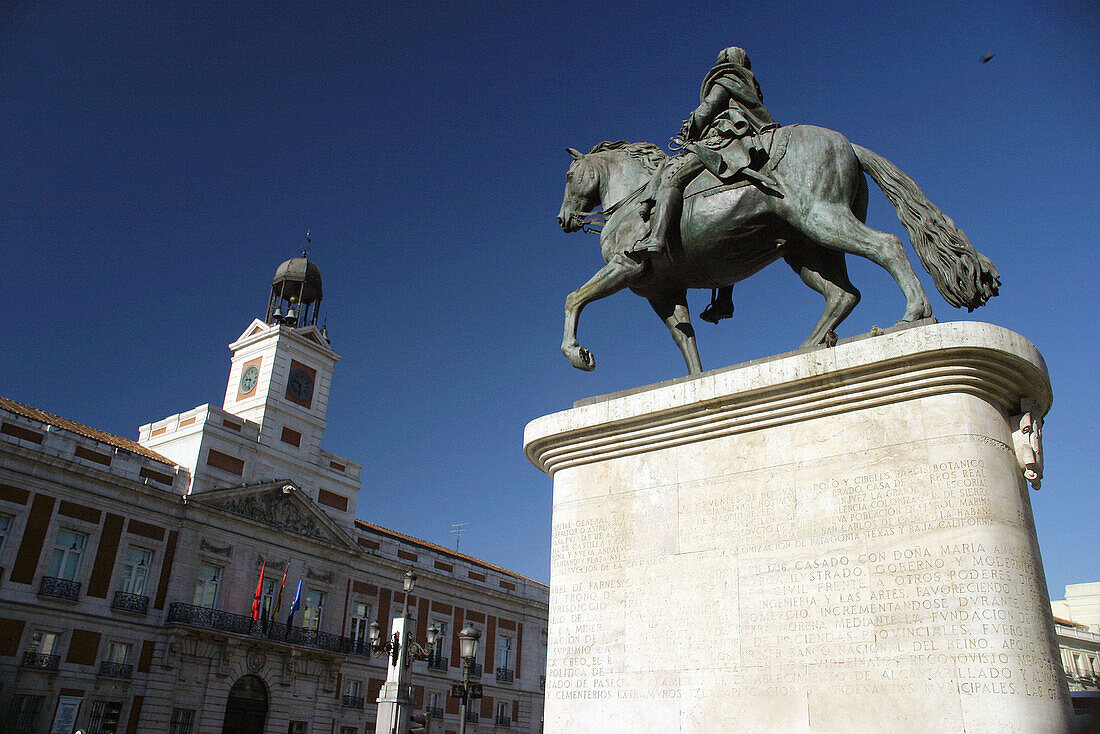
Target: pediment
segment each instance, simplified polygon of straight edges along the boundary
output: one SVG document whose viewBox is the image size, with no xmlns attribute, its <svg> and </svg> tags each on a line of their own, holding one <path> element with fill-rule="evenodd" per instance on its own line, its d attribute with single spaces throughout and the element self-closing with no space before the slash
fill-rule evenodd
<svg viewBox="0 0 1100 734">
<path fill-rule="evenodd" d="M 270 330 L 272 327 L 264 321 L 256 317 L 234 342 L 230 346 L 237 343 L 254 336 Z"/>
<path fill-rule="evenodd" d="M 360 549 L 353 539 L 291 481 L 285 480 L 211 490 L 192 497 L 192 501 L 268 525 L 282 531 L 345 547 L 358 554 Z"/>
</svg>

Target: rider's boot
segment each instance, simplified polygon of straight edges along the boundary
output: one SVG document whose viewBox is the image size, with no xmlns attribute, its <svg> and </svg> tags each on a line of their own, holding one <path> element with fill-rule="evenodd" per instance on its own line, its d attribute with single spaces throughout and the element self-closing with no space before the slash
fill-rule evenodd
<svg viewBox="0 0 1100 734">
<path fill-rule="evenodd" d="M 723 287 L 717 290 L 713 296 L 711 303 L 701 312 L 700 318 L 711 323 L 716 324 L 723 319 L 732 317 L 734 310 L 732 299 L 732 295 L 733 285 Z"/>
<path fill-rule="evenodd" d="M 682 192 L 674 186 L 666 185 L 658 189 L 655 204 L 651 218 L 650 230 L 646 237 L 640 240 L 625 253 L 636 261 L 641 262 L 658 253 L 662 252 L 667 248 L 668 234 L 672 222 L 679 220 L 682 207 Z"/>
</svg>

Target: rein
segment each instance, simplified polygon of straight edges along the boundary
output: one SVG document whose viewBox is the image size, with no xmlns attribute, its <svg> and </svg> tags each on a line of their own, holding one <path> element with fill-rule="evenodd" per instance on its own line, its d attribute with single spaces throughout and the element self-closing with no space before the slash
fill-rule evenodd
<svg viewBox="0 0 1100 734">
<path fill-rule="evenodd" d="M 585 218 L 581 222 L 581 231 L 585 233 L 591 233 L 600 234 L 608 219 L 614 215 L 623 205 L 628 203 L 644 191 L 649 184 L 647 181 L 618 202 L 610 207 L 598 211 L 594 210 L 589 212 L 579 212 L 578 215 Z M 600 229 L 596 229 L 594 225 L 600 226 Z"/>
</svg>

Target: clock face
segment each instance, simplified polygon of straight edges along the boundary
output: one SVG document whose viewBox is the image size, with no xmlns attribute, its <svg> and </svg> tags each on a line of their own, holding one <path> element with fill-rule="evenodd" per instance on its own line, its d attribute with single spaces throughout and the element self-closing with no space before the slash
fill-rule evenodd
<svg viewBox="0 0 1100 734">
<path fill-rule="evenodd" d="M 256 385 L 258 380 L 259 371 L 257 365 L 250 365 L 243 373 L 240 381 L 239 390 L 240 394 L 247 394 L 252 392 Z"/>
<path fill-rule="evenodd" d="M 306 403 L 311 397 L 314 385 L 312 377 L 305 370 L 296 369 L 291 371 L 288 383 L 288 390 L 291 395 L 298 400 Z"/>
</svg>

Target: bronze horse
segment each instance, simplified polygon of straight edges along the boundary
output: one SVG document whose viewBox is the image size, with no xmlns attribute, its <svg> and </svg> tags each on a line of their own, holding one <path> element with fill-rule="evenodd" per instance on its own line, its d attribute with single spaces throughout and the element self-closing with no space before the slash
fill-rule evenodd
<svg viewBox="0 0 1100 734">
<path fill-rule="evenodd" d="M 847 316 L 859 301 L 860 293 L 849 281 L 844 254 L 858 254 L 885 268 L 897 282 L 907 301 L 900 324 L 931 316 L 931 306 L 898 237 L 865 226 L 868 191 L 864 171 L 879 185 L 897 212 L 924 267 L 930 272 L 940 293 L 952 306 L 975 309 L 997 294 L 1000 281 L 994 265 L 971 245 L 961 229 L 925 197 L 913 180 L 886 159 L 830 130 L 810 125 L 794 125 L 776 130 L 772 156 L 772 177 L 782 185 L 783 198 L 767 194 L 747 182 L 725 184 L 706 171 L 687 188 L 678 237 L 672 237 L 667 250 L 639 263 L 623 253 L 647 232 L 640 205 L 641 192 L 666 153 L 650 143 L 603 142 L 586 154 L 568 148 L 573 158 L 557 223 L 568 233 L 581 229 L 600 205 L 606 218 L 599 240 L 606 265 L 567 298 L 563 353 L 577 369 L 594 370 L 594 356 L 577 342 L 577 322 L 584 305 L 627 288 L 648 299 L 680 348 L 690 374 L 702 371 L 686 300 L 687 288 L 716 288 L 741 281 L 782 256 L 808 286 L 824 295 L 826 307 L 803 346 L 819 345 Z"/>
</svg>

